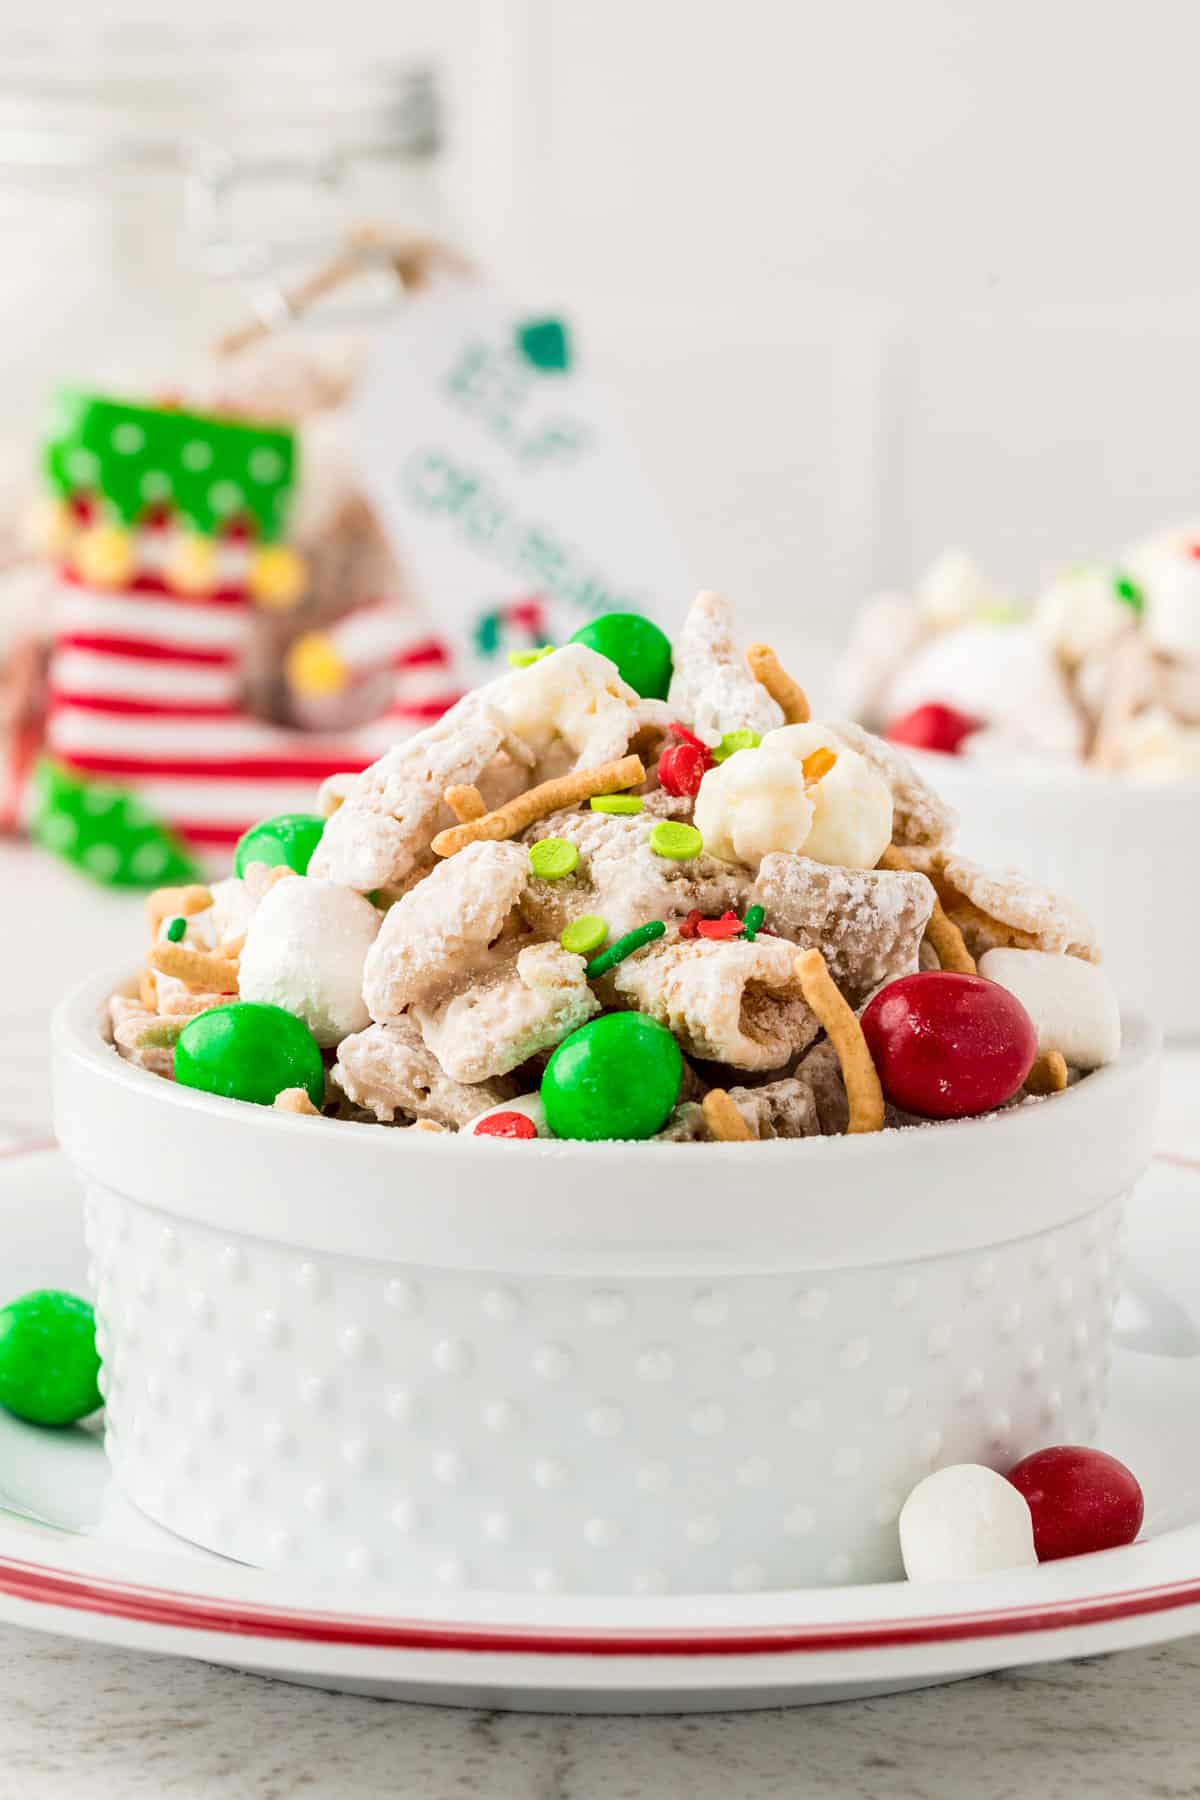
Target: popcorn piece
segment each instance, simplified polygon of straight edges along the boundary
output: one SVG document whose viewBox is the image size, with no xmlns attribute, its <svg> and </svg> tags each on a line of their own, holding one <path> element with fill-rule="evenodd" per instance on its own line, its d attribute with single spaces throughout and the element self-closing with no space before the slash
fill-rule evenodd
<svg viewBox="0 0 1200 1800">
<path fill-rule="evenodd" d="M 507 1099 L 512 1083 L 498 1082 L 467 1086 L 447 1076 L 423 1041 L 415 1021 L 407 1016 L 387 1025 L 373 1025 L 340 1043 L 332 1079 L 350 1101 L 385 1124 L 394 1121 L 398 1114 L 407 1118 L 428 1119 L 449 1127 L 465 1126 L 485 1108 L 499 1105 Z"/>
<path fill-rule="evenodd" d="M 668 698 L 668 715 L 680 719 L 713 745 L 727 732 L 747 728 L 762 734 L 783 724 L 783 710 L 751 673 L 735 644 L 732 606 L 722 595 L 706 590 L 695 599 L 674 646 L 674 671 Z"/>
<path fill-rule="evenodd" d="M 850 868 L 873 869 L 892 838 L 893 808 L 891 790 L 886 780 L 862 755 L 838 742 L 837 729 L 812 722 L 785 727 L 766 736 L 762 750 L 786 753 L 805 768 L 808 795 L 814 807 L 811 830 L 801 846 L 805 855 L 815 861 Z M 830 751 L 833 764 L 814 778 L 809 773 L 818 751 Z"/>
<path fill-rule="evenodd" d="M 642 814 L 633 817 L 574 810 L 555 813 L 526 832 L 525 843 L 547 836 L 560 837 L 580 848 L 580 862 L 574 874 L 558 882 L 531 878 L 519 901 L 523 918 L 542 935 L 557 938 L 568 923 L 584 914 L 598 914 L 607 921 L 611 941 L 649 919 L 680 920 L 693 910 L 716 915 L 739 908 L 747 887 L 747 876 L 705 852 L 685 862 L 655 855 L 649 848 L 649 835 L 660 816 L 681 817 L 679 800 L 671 800 L 669 813 L 652 795 Z"/>
<path fill-rule="evenodd" d="M 412 1007 L 425 1043 L 447 1075 L 459 1082 L 473 1083 L 507 1073 L 538 1052 L 556 1044 L 601 1009 L 585 976 L 585 958 L 569 953 L 556 944 L 540 944 L 520 949 L 515 956 L 470 980 L 463 989 L 433 1002 Z"/>
<path fill-rule="evenodd" d="M 798 851 L 808 839 L 814 822 L 814 802 L 798 760 L 766 746 L 741 750 L 705 774 L 696 797 L 694 820 L 710 853 L 728 862 L 756 868 L 763 857 L 774 851 Z"/>
<path fill-rule="evenodd" d="M 442 798 L 448 786 L 476 784 L 504 742 L 506 725 L 485 703 L 486 690 L 466 697 L 429 728 L 396 745 L 357 778 L 330 819 L 310 863 L 308 874 L 333 880 L 363 892 L 401 881 L 424 859 L 435 833 L 454 819 Z"/>
<path fill-rule="evenodd" d="M 995 609 L 998 599 L 974 559 L 961 550 L 951 549 L 940 554 L 917 585 L 916 593 L 917 611 L 921 619 L 938 631 L 945 631 L 975 619 Z"/>
<path fill-rule="evenodd" d="M 879 986 L 917 970 L 921 942 L 935 902 L 934 890 L 926 877 L 916 873 L 833 868 L 804 857 L 775 854 L 765 857 L 748 899 L 764 908 L 770 928 L 799 947 L 820 949 L 834 979 L 851 1006 L 860 1007 Z"/>
<path fill-rule="evenodd" d="M 527 850 L 508 841 L 476 843 L 441 863 L 417 886 L 391 906 L 364 962 L 363 994 L 370 1016 L 380 1022 L 395 1019 L 411 1004 L 432 999 L 488 965 L 490 948 L 500 936 L 529 878 Z"/>
<path fill-rule="evenodd" d="M 899 1519 L 900 1547 L 909 1581 L 954 1581 L 1005 1570 L 1032 1567 L 1037 1563 L 1031 1510 L 1023 1495 L 1005 1478 L 984 1465 L 960 1464 L 941 1468 L 917 1484 L 903 1506 Z"/>
<path fill-rule="evenodd" d="M 1094 654 L 1107 652 L 1117 640 L 1135 628 L 1135 614 L 1116 592 L 1116 573 L 1110 568 L 1085 568 L 1071 571 L 1053 581 L 1040 596 L 1033 617 L 1033 632 L 1069 667 L 1076 667 Z"/>
<path fill-rule="evenodd" d="M 668 715 L 661 703 L 645 702 L 620 676 L 613 662 L 584 644 L 571 643 L 504 678 L 486 690 L 490 702 L 516 736 L 533 751 L 536 760 L 534 779 L 540 782 L 573 769 L 585 769 L 620 758 L 644 722 L 660 719 L 664 729 Z"/>
<path fill-rule="evenodd" d="M 1196 537 L 1190 534 L 1186 543 L 1163 548 L 1144 565 L 1145 614 L 1144 619 L 1147 640 L 1154 649 L 1183 661 L 1200 662 L 1200 561 L 1195 554 Z"/>
<path fill-rule="evenodd" d="M 369 901 L 349 887 L 311 876 L 276 883 L 260 902 L 251 919 L 239 968 L 239 991 L 241 999 L 278 1006 L 305 1021 L 319 1046 L 330 1047 L 367 1026 L 371 1016 L 363 999 L 364 962 L 380 927 L 380 915 Z"/>
<path fill-rule="evenodd" d="M 1110 980 L 1101 968 L 1078 957 L 1035 950 L 997 948 L 988 951 L 981 959 L 978 973 L 1008 989 L 1022 1003 L 1037 1029 L 1039 1053 L 1059 1052 L 1070 1066 L 1083 1070 L 1095 1069 L 1117 1059 L 1121 1043 L 1120 1011 Z"/>
<path fill-rule="evenodd" d="M 886 782 L 891 792 L 893 804 L 892 839 L 901 846 L 942 844 L 952 837 L 957 825 L 957 815 L 921 777 L 907 758 L 887 742 L 849 721 L 840 720 L 823 727 L 838 746 L 857 752 Z"/>
<path fill-rule="evenodd" d="M 1076 903 L 1033 882 L 1014 870 L 990 872 L 953 852 L 909 850 L 910 861 L 930 877 L 948 917 L 959 926 L 968 948 L 977 961 L 991 948 L 1017 948 L 1061 952 L 1095 963 L 1101 959 L 1094 930 Z"/>
<path fill-rule="evenodd" d="M 635 1007 L 671 1030 L 687 1054 L 749 1070 L 778 1068 L 813 1040 L 819 1027 L 803 998 L 794 968 L 795 949 L 783 940 L 760 937 L 756 941 L 699 939 L 659 943 L 619 964 L 605 982 L 616 1003 Z"/>
<path fill-rule="evenodd" d="M 925 630 L 915 605 L 903 594 L 887 592 L 875 596 L 862 607 L 855 622 L 848 648 L 838 667 L 836 682 L 836 702 L 840 712 L 876 727 L 884 725 L 898 713 L 887 699 L 893 675 L 915 652 Z"/>
</svg>

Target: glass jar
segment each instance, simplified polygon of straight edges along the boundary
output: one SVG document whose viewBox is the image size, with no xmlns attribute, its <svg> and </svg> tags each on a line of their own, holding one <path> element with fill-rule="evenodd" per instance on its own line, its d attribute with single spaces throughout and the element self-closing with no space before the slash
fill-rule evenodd
<svg viewBox="0 0 1200 1800">
<path fill-rule="evenodd" d="M 434 75 L 430 67 L 209 37 L 195 41 L 140 32 L 83 45 L 0 50 L 0 238 L 5 250 L 5 278 L 0 287 L 0 481 L 28 462 L 48 393 L 67 382 L 131 393 L 165 392 L 227 331 L 256 316 L 271 327 L 288 317 L 288 291 L 326 263 L 354 226 L 441 236 L 448 228 L 438 179 L 440 130 Z M 331 290 L 316 307 L 316 321 L 361 315 L 376 300 L 375 286 L 395 294 L 394 275 L 379 268 Z"/>
</svg>

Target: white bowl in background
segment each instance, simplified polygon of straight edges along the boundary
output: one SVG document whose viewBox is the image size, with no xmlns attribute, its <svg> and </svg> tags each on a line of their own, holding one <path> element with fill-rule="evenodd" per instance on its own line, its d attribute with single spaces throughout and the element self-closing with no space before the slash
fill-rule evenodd
<svg viewBox="0 0 1200 1800">
<path fill-rule="evenodd" d="M 58 1138 L 85 1181 L 112 1464 L 123 1491 L 149 1516 L 192 1541 L 253 1564 L 281 1563 L 415 1585 L 603 1593 L 787 1588 L 898 1576 L 896 1513 L 912 1484 L 936 1465 L 965 1459 L 1005 1464 L 1046 1443 L 1093 1438 L 1103 1417 L 1121 1207 L 1150 1157 L 1158 1052 L 1152 1028 L 1130 1019 L 1121 1059 L 1059 1098 L 991 1118 L 878 1136 L 724 1145 L 597 1143 L 448 1138 L 287 1115 L 182 1089 L 122 1062 L 102 1036 L 111 977 L 92 980 L 61 1004 L 53 1028 Z"/>
<path fill-rule="evenodd" d="M 1200 781 L 1141 783 L 1045 765 L 1034 775 L 1025 762 L 1017 766 L 905 750 L 922 774 L 961 814 L 954 848 L 987 866 L 1011 866 L 1077 900 L 1097 927 L 1105 963 L 1123 1006 L 1147 1013 L 1173 1038 L 1200 1036 L 1200 931 L 1196 906 L 1200 893 Z"/>
</svg>

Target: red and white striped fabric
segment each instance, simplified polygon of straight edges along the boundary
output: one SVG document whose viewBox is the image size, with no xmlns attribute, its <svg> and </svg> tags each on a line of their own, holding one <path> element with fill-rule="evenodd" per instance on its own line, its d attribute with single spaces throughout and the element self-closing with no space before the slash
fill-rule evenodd
<svg viewBox="0 0 1200 1800">
<path fill-rule="evenodd" d="M 444 648 L 429 641 L 398 652 L 395 698 L 386 716 L 330 739 L 248 718 L 241 707 L 240 690 L 250 617 L 245 597 L 234 593 L 195 598 L 167 591 L 144 578 L 123 592 L 96 592 L 64 575 L 58 587 L 58 616 L 50 665 L 46 747 L 54 758 L 82 776 L 107 780 L 136 791 L 149 810 L 207 860 L 227 863 L 229 850 L 244 830 L 263 817 L 285 811 L 312 809 L 317 785 L 330 773 L 364 768 L 391 743 L 437 716 L 455 696 L 449 689 Z"/>
</svg>

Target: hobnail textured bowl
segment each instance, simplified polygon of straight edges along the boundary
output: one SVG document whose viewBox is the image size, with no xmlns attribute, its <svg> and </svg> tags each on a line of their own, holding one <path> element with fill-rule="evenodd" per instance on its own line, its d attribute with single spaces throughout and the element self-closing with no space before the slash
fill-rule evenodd
<svg viewBox="0 0 1200 1800">
<path fill-rule="evenodd" d="M 965 758 L 917 753 L 912 760 L 961 815 L 955 848 L 986 865 L 1015 867 L 1077 900 L 1094 923 L 1122 1006 L 1145 1012 L 1173 1039 L 1200 1037 L 1200 938 L 1194 918 L 1200 886 L 1200 780 L 1149 784 L 1047 766 L 1032 776 L 1027 763 L 1015 770 Z"/>
<path fill-rule="evenodd" d="M 704 1592 L 892 1578 L 899 1570 L 895 1515 L 914 1481 L 948 1460 L 1008 1461 L 1049 1442 L 1093 1437 L 1104 1409 L 1121 1203 L 1148 1159 L 1156 1082 L 1154 1033 L 1132 1019 L 1121 1061 L 1060 1098 L 986 1120 L 872 1137 L 742 1145 L 573 1144 L 427 1136 L 283 1115 L 182 1090 L 121 1062 L 102 1038 L 102 1001 L 115 982 L 91 981 L 60 1008 L 54 1031 L 58 1136 L 85 1180 L 112 1463 L 122 1489 L 150 1517 L 204 1546 L 257 1565 L 284 1561 L 373 1581 L 580 1592 Z"/>
</svg>

